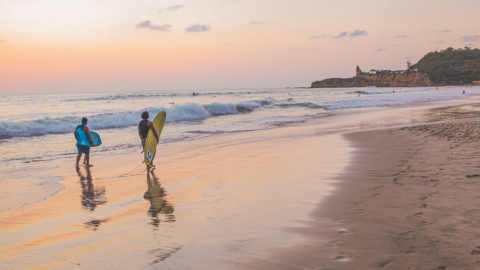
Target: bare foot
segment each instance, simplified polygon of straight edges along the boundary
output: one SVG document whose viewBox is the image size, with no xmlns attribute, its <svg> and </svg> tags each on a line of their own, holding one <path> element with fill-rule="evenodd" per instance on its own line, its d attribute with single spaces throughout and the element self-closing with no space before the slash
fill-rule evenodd
<svg viewBox="0 0 480 270">
<path fill-rule="evenodd" d="M 87 167 L 93 167 L 93 165 L 91 164 L 86 164 Z"/>
</svg>

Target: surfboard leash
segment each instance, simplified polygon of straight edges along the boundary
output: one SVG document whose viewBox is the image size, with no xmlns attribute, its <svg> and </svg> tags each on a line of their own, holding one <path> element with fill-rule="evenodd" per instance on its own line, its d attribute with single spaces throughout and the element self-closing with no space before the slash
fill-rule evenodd
<svg viewBox="0 0 480 270">
<path fill-rule="evenodd" d="M 133 172 L 140 166 L 145 163 L 145 161 L 141 161 L 143 162 L 141 163 L 134 168 L 134 169 L 127 173 L 121 175 L 118 177 L 123 177 L 127 176 Z M 146 168 L 145 170 L 140 173 L 140 174 L 147 170 Z"/>
</svg>

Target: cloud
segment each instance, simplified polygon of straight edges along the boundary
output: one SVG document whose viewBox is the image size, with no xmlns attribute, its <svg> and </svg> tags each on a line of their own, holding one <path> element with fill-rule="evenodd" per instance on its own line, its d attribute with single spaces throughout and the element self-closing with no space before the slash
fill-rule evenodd
<svg viewBox="0 0 480 270">
<path fill-rule="evenodd" d="M 174 6 L 170 6 L 163 9 L 160 9 L 159 12 L 165 11 L 169 11 L 174 12 L 180 9 L 186 7 L 183 5 L 176 5 Z"/>
<path fill-rule="evenodd" d="M 439 38 L 435 43 L 439 44 L 443 44 L 445 42 Z"/>
<path fill-rule="evenodd" d="M 403 58 L 405 59 L 412 59 L 414 57 L 410 56 L 406 56 L 406 57 Z"/>
<path fill-rule="evenodd" d="M 450 30 L 439 30 L 436 32 L 441 33 L 448 33 L 452 31 Z"/>
<path fill-rule="evenodd" d="M 348 32 L 349 31 L 344 31 L 342 32 L 336 36 L 331 36 L 334 38 L 341 38 L 347 36 Z"/>
<path fill-rule="evenodd" d="M 472 43 L 467 43 L 469 44 L 465 44 L 464 47 L 473 47 L 476 45 Z"/>
<path fill-rule="evenodd" d="M 480 36 L 476 35 L 478 36 L 464 36 L 459 38 L 462 39 L 463 42 L 471 42 L 478 41 L 480 40 Z"/>
<path fill-rule="evenodd" d="M 197 24 L 186 28 L 184 29 L 188 32 L 202 32 L 209 31 L 210 29 L 210 25 L 205 25 Z"/>
<path fill-rule="evenodd" d="M 328 35 L 323 33 L 320 35 L 315 35 L 311 37 L 311 39 L 315 39 L 320 38 L 330 37 L 332 35 Z"/>
<path fill-rule="evenodd" d="M 369 34 L 365 31 L 358 30 L 354 30 L 353 32 L 348 35 L 348 36 L 352 37 L 361 36 L 367 35 Z"/>
<path fill-rule="evenodd" d="M 409 36 L 405 35 L 401 35 L 397 36 L 397 38 L 406 38 Z"/>
<path fill-rule="evenodd" d="M 368 35 L 367 31 L 355 30 L 349 34 L 349 31 L 344 31 L 340 33 L 337 35 L 332 35 L 323 33 L 320 35 L 315 35 L 309 38 L 313 39 L 330 37 L 335 39 L 337 38 L 350 37 L 354 37 Z"/>
<path fill-rule="evenodd" d="M 7 41 L 4 40 L 0 40 L 0 43 L 5 42 Z"/>
<path fill-rule="evenodd" d="M 169 31 L 172 26 L 173 25 L 168 24 L 160 25 L 152 25 L 150 20 L 146 20 L 146 21 L 139 23 L 135 26 L 138 29 L 144 28 L 157 31 Z"/>
<path fill-rule="evenodd" d="M 379 48 L 373 51 L 375 52 L 379 52 L 386 51 L 386 49 L 384 48 Z"/>
<path fill-rule="evenodd" d="M 264 23 L 262 21 L 254 20 L 250 22 L 250 24 L 255 25 L 263 25 Z"/>
</svg>

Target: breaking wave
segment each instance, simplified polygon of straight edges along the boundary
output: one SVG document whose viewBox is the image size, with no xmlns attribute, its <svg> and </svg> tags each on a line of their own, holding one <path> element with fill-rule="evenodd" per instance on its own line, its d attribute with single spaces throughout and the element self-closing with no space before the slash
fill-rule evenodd
<svg viewBox="0 0 480 270">
<path fill-rule="evenodd" d="M 167 111 L 167 117 L 166 122 L 189 121 L 202 120 L 214 116 L 244 113 L 251 112 L 257 108 L 271 103 L 271 101 L 248 101 L 250 102 L 230 103 L 213 103 L 205 105 L 201 105 L 196 103 L 188 103 L 180 105 L 174 105 L 170 108 L 156 107 L 150 107 L 142 109 L 143 110 L 112 113 L 107 113 L 91 115 L 85 115 L 89 120 L 88 124 L 91 129 L 95 130 L 111 128 L 120 128 L 130 126 L 137 125 L 142 111 L 149 111 L 151 115 L 155 115 L 161 111 Z M 10 122 L 0 122 L 0 138 L 33 136 L 49 134 L 56 134 L 73 132 L 73 130 L 80 122 L 81 116 L 66 116 L 58 118 L 45 117 L 30 121 Z"/>
</svg>

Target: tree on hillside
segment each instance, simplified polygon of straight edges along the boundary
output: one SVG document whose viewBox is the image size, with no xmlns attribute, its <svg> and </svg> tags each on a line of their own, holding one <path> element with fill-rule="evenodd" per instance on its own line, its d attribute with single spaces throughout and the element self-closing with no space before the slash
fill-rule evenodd
<svg viewBox="0 0 480 270">
<path fill-rule="evenodd" d="M 429 74 L 431 82 L 454 85 L 466 83 L 470 83 L 476 80 L 480 80 L 480 49 L 472 49 L 468 47 L 456 49 L 450 47 L 441 51 L 430 52 L 426 55 L 415 64 L 410 66 L 408 70 L 418 69 L 419 72 L 425 73 Z"/>
</svg>

